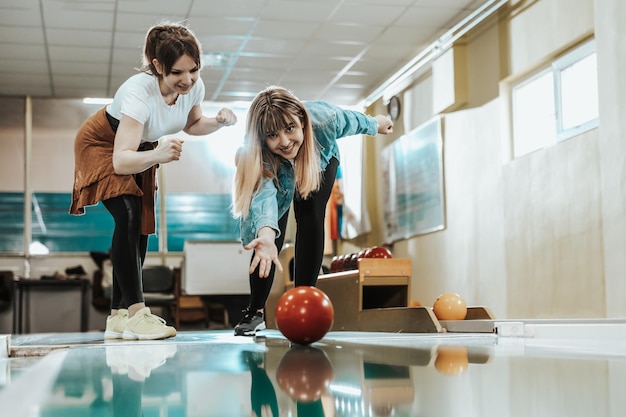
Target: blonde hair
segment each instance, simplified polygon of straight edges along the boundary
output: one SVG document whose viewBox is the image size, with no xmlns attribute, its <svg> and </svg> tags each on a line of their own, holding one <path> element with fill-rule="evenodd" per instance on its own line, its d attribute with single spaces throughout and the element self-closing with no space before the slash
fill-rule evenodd
<svg viewBox="0 0 626 417">
<path fill-rule="evenodd" d="M 244 145 L 238 151 L 235 159 L 236 169 L 234 180 L 232 199 L 232 212 L 235 217 L 247 217 L 253 196 L 260 187 L 264 178 L 273 180 L 279 188 L 277 176 L 279 166 L 285 162 L 283 158 L 271 152 L 266 145 L 266 138 L 269 132 L 277 132 L 284 129 L 297 118 L 303 127 L 303 142 L 294 160 L 295 190 L 304 200 L 313 192 L 318 190 L 321 182 L 319 150 L 313 132 L 310 117 L 303 103 L 285 88 L 273 86 L 265 89 L 256 96 L 248 110 Z"/>
</svg>

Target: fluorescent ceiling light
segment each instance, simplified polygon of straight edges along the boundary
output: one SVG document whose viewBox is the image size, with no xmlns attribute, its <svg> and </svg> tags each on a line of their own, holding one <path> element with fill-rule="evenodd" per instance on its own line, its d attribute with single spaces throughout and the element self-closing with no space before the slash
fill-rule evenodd
<svg viewBox="0 0 626 417">
<path fill-rule="evenodd" d="M 114 100 L 111 98 L 95 98 L 87 97 L 83 99 L 83 103 L 88 104 L 94 104 L 103 105 L 111 103 Z"/>
</svg>

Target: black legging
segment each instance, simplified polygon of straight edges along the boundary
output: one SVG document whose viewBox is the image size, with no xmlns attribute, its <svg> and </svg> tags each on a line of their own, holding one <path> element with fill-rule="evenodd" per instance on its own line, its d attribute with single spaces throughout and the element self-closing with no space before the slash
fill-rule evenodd
<svg viewBox="0 0 626 417">
<path fill-rule="evenodd" d="M 113 217 L 115 224 L 112 241 L 111 254 L 111 259 L 113 266 L 113 280 L 111 302 L 111 309 L 127 308 L 136 303 L 144 302 L 143 289 L 141 277 L 142 268 L 146 255 L 148 236 L 141 234 L 141 198 L 137 196 L 124 195 L 103 201 L 104 205 Z"/>
<path fill-rule="evenodd" d="M 336 177 L 339 161 L 333 157 L 323 173 L 322 182 L 319 190 L 312 194 L 306 199 L 295 198 L 293 203 L 296 225 L 294 272 L 294 286 L 315 286 L 322 263 L 324 246 L 325 230 L 325 216 L 326 208 Z M 259 278 L 259 266 L 249 277 L 251 290 L 250 305 L 251 311 L 263 309 L 271 290 L 275 273 L 275 265 L 272 265 L 268 278 Z M 287 211 L 278 222 L 281 233 L 275 242 L 279 253 L 281 251 L 284 241 L 289 211 Z M 284 265 L 285 272 L 289 274 L 289 265 Z"/>
</svg>

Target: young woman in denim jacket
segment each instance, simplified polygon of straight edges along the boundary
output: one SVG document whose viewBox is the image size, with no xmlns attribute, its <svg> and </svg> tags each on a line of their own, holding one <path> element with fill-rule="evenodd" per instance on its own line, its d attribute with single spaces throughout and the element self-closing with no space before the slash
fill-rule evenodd
<svg viewBox="0 0 626 417">
<path fill-rule="evenodd" d="M 278 256 L 283 244 L 290 205 L 293 201 L 296 223 L 294 286 L 315 286 L 323 258 L 325 209 L 334 183 L 339 162 L 338 138 L 360 134 L 374 135 L 392 132 L 393 125 L 390 119 L 381 115 L 374 117 L 356 111 L 346 110 L 323 101 L 302 102 L 286 89 L 279 87 L 269 87 L 257 95 L 248 111 L 245 145 L 237 152 L 233 196 L 233 214 L 240 219 L 241 239 L 245 248 L 253 250 L 249 273 L 251 295 L 249 307 L 235 329 L 235 335 L 252 335 L 265 328 L 264 307 L 270 292 L 276 268 L 283 271 Z"/>
</svg>

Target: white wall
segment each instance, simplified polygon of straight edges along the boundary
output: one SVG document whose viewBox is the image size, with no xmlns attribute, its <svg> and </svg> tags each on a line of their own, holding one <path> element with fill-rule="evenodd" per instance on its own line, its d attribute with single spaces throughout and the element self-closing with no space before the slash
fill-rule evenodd
<svg viewBox="0 0 626 417">
<path fill-rule="evenodd" d="M 469 99 L 463 110 L 444 114 L 444 153 L 446 208 L 446 230 L 397 242 L 392 246 L 394 256 L 413 259 L 412 298 L 430 306 L 442 291 L 460 292 L 470 305 L 486 305 L 499 318 L 553 318 L 618 317 L 626 314 L 625 260 L 621 254 L 626 250 L 626 222 L 623 215 L 626 211 L 626 152 L 623 144 L 625 92 L 624 74 L 626 67 L 620 45 L 625 36 L 623 26 L 625 7 L 617 0 L 539 0 L 511 2 L 512 8 L 500 14 L 499 19 L 490 19 L 467 36 L 467 68 L 457 69 L 468 73 Z M 505 97 L 500 97 L 498 85 L 504 80 L 524 76 L 595 32 L 597 46 L 600 86 L 600 128 L 512 161 L 503 161 L 502 155 L 508 144 L 502 129 L 506 127 Z M 415 127 L 406 121 L 419 120 L 419 116 L 403 114 L 404 122 L 391 138 L 375 142 L 373 152 L 378 152 L 390 141 Z M 379 230 L 371 235 L 366 245 L 376 244 L 382 235 L 380 217 L 382 203 L 379 192 L 376 208 Z M 374 173 L 366 180 L 381 185 Z M 378 102 L 370 109 L 374 114 L 382 106 Z M 418 92 L 419 82 L 409 88 Z"/>
<path fill-rule="evenodd" d="M 600 99 L 600 121 L 598 149 L 601 174 L 600 185 L 602 192 L 600 197 L 602 221 L 601 225 L 603 250 L 603 261 L 606 284 L 606 314 L 611 317 L 626 316 L 626 257 L 624 253 L 626 249 L 626 153 L 625 139 L 626 125 L 625 117 L 626 113 L 626 57 L 624 53 L 624 41 L 626 37 L 626 3 L 621 0 L 595 0 L 595 22 L 597 42 L 598 68 Z"/>
</svg>

